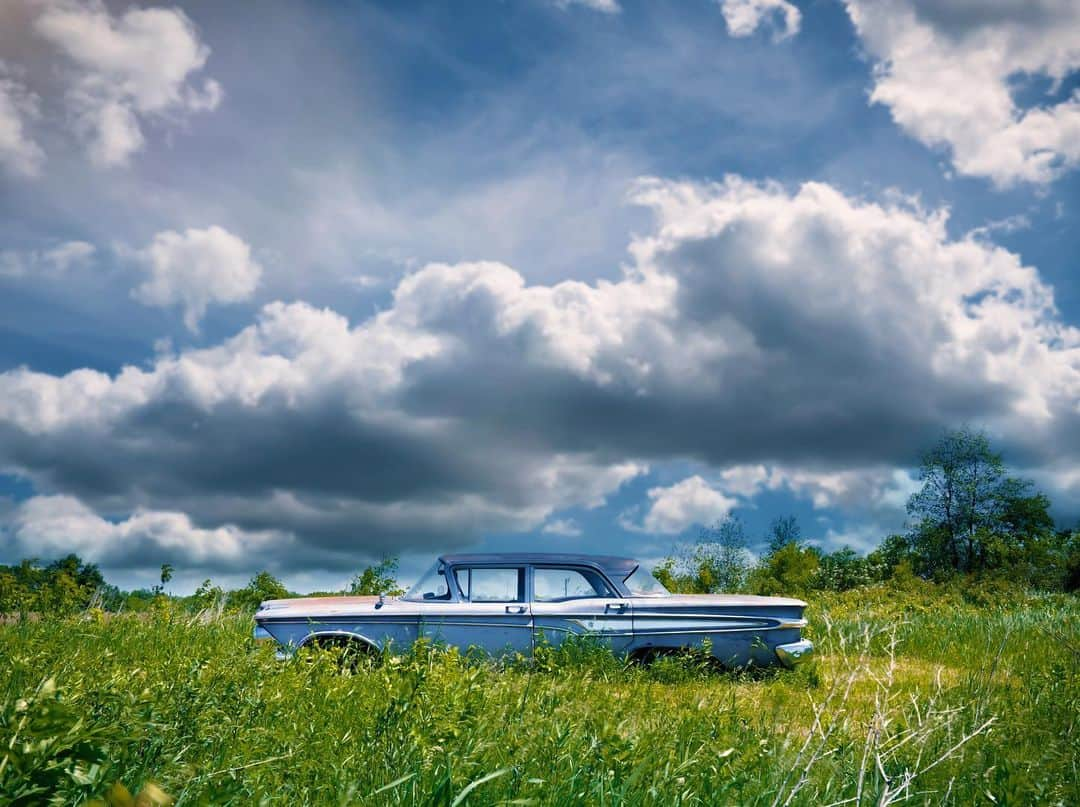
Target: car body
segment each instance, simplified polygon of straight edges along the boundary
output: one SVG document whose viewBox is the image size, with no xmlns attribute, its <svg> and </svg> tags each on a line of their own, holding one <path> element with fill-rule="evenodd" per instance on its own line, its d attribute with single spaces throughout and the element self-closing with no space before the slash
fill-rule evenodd
<svg viewBox="0 0 1080 807">
<path fill-rule="evenodd" d="M 552 553 L 445 554 L 403 597 L 395 598 L 346 596 L 271 600 L 262 603 L 255 617 L 257 638 L 278 643 L 282 656 L 309 645 L 348 645 L 363 651 L 380 652 L 391 646 L 404 649 L 420 638 L 464 649 L 474 648 L 492 655 L 519 653 L 528 655 L 541 643 L 559 645 L 569 634 L 596 637 L 616 652 L 641 658 L 684 648 L 707 648 L 719 661 L 731 666 L 783 664 L 790 667 L 812 656 L 813 644 L 801 637 L 806 603 L 797 599 L 740 595 L 671 595 L 637 560 L 621 557 Z"/>
</svg>

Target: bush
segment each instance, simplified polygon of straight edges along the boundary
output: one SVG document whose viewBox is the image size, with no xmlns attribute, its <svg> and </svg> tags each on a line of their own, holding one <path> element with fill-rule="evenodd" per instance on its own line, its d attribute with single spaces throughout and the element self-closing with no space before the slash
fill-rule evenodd
<svg viewBox="0 0 1080 807">
<path fill-rule="evenodd" d="M 260 603 L 266 600 L 288 598 L 290 594 L 283 584 L 268 572 L 262 571 L 252 577 L 246 588 L 229 592 L 227 599 L 227 604 L 229 608 L 245 611 L 253 611 L 257 609 Z"/>
<path fill-rule="evenodd" d="M 820 557 L 817 551 L 809 547 L 802 547 L 792 542 L 772 553 L 750 573 L 748 587 L 752 593 L 765 595 L 804 594 L 811 589 L 820 564 Z"/>
</svg>

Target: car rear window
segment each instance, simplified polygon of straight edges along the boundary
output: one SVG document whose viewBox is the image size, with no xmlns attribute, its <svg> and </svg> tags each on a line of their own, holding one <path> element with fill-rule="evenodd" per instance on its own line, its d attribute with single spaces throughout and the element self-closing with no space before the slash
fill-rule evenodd
<svg viewBox="0 0 1080 807">
<path fill-rule="evenodd" d="M 520 602 L 524 600 L 524 568 L 465 567 L 454 569 L 458 586 L 465 598 L 472 602 Z"/>
</svg>

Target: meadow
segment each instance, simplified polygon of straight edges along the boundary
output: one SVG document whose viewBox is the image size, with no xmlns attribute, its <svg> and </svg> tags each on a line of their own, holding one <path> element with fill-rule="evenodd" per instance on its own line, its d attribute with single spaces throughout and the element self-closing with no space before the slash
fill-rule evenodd
<svg viewBox="0 0 1080 807">
<path fill-rule="evenodd" d="M 814 664 L 796 671 L 722 672 L 694 656 L 662 659 L 648 666 L 629 664 L 585 643 L 539 654 L 536 660 L 486 661 L 423 646 L 390 654 L 374 665 L 343 671 L 328 652 L 282 664 L 251 641 L 251 617 L 235 613 L 187 614 L 166 601 L 147 615 L 104 615 L 14 622 L 0 630 L 0 804 L 75 804 L 102 797 L 118 781 L 134 792 L 152 782 L 178 804 L 459 805 L 503 804 L 688 805 L 1080 804 L 1080 601 L 1070 595 L 982 596 L 979 602 L 929 583 L 910 589 L 881 585 L 817 597 L 807 613 L 820 654 Z M 122 792 L 114 787 L 110 804 L 126 803 Z"/>
</svg>

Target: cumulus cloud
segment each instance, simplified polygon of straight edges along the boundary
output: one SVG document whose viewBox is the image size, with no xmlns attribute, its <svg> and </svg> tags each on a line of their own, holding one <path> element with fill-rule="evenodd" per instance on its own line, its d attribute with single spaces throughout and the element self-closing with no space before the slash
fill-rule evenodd
<svg viewBox="0 0 1080 807">
<path fill-rule="evenodd" d="M 801 23 L 801 14 L 798 8 L 786 0 L 718 0 L 721 4 L 724 18 L 730 35 L 734 37 L 748 37 L 763 25 L 771 26 L 774 31 L 774 38 L 779 41 L 793 36 L 798 33 Z"/>
<path fill-rule="evenodd" d="M 781 484 L 824 505 L 868 495 L 851 469 L 880 468 L 877 497 L 906 498 L 891 468 L 909 466 L 945 425 L 978 422 L 1027 455 L 1075 465 L 1080 431 L 1080 332 L 1060 322 L 1050 288 L 1014 254 L 976 236 L 949 238 L 945 214 L 903 199 L 877 202 L 851 198 L 820 182 L 791 188 L 732 177 L 717 185 L 643 180 L 634 198 L 656 211 L 656 229 L 631 243 L 629 262 L 619 280 L 529 285 L 514 269 L 500 263 L 430 264 L 402 279 L 385 309 L 360 322 L 302 303 L 266 305 L 255 323 L 216 346 L 160 356 L 149 367 L 128 367 L 113 375 L 85 369 L 59 376 L 19 369 L 0 374 L 0 466 L 30 479 L 41 493 L 72 495 L 99 514 L 146 510 L 187 513 L 195 524 L 289 534 L 297 567 L 322 568 L 358 553 L 405 552 L 461 545 L 487 532 L 538 529 L 568 507 L 594 506 L 653 464 L 688 460 L 710 470 L 668 488 L 654 487 L 637 527 L 661 533 L 722 512 L 764 486 Z"/>
<path fill-rule="evenodd" d="M 134 298 L 147 305 L 166 307 L 177 305 L 183 308 L 185 325 L 194 332 L 210 303 L 234 303 L 249 299 L 257 288 L 262 272 L 261 266 L 252 258 L 250 247 L 241 239 L 217 225 L 204 229 L 188 229 L 183 232 L 165 231 L 157 234 L 150 245 L 133 255 L 148 275 L 147 279 L 133 291 Z"/>
<path fill-rule="evenodd" d="M 35 32 L 58 48 L 74 66 L 67 98 L 75 127 L 85 141 L 92 161 L 100 165 L 122 165 L 145 144 L 142 120 L 170 121 L 190 113 L 215 109 L 224 96 L 221 86 L 212 79 L 205 79 L 199 87 L 188 79 L 203 68 L 210 53 L 190 19 L 178 8 L 129 8 L 118 16 L 112 16 L 101 0 L 62 0 L 48 4 L 35 23 Z"/>
<path fill-rule="evenodd" d="M 252 558 L 271 544 L 279 550 L 289 546 L 289 538 L 273 531 L 249 532 L 227 525 L 207 529 L 196 527 L 184 513 L 137 510 L 124 520 L 107 521 L 75 498 L 63 495 L 33 497 L 19 504 L 9 520 L 9 538 L 25 556 L 56 556 L 76 552 L 88 560 L 113 568 L 131 568 L 143 565 L 143 553 L 150 552 L 156 561 L 181 564 L 185 567 L 246 570 Z"/>
<path fill-rule="evenodd" d="M 650 503 L 639 526 L 624 516 L 621 522 L 626 529 L 659 534 L 678 534 L 693 525 L 710 523 L 723 518 L 738 504 L 737 500 L 726 496 L 711 486 L 700 475 L 693 475 L 671 486 L 650 488 L 647 493 Z"/>
<path fill-rule="evenodd" d="M 986 177 L 1002 188 L 1019 182 L 1047 183 L 1080 162 L 1080 94 L 1074 92 L 1066 98 L 1054 98 L 1061 81 L 1080 68 L 1080 5 L 1072 0 L 1005 0 L 993 3 L 974 3 L 969 0 L 846 0 L 847 9 L 862 41 L 876 62 L 872 101 L 888 106 L 896 123 L 926 145 L 948 149 L 955 169 L 962 174 Z M 1016 87 L 1041 76 L 1050 82 L 1050 94 L 1045 103 L 1026 108 L 1016 102 Z"/>
<path fill-rule="evenodd" d="M 784 490 L 798 498 L 809 500 L 816 509 L 837 508 L 869 518 L 885 518 L 894 523 L 903 515 L 908 498 L 921 486 L 906 470 L 884 466 L 830 469 L 759 464 L 735 465 L 708 475 L 709 480 L 696 473 L 671 486 L 651 488 L 648 492 L 649 506 L 639 524 L 634 520 L 635 512 L 631 510 L 621 514 L 621 526 L 632 531 L 666 534 L 680 533 L 695 525 L 705 525 L 726 517 L 735 507 L 752 505 L 754 498 L 762 492 Z"/>
<path fill-rule="evenodd" d="M 0 164 L 11 173 L 26 176 L 34 176 L 38 174 L 45 158 L 43 150 L 27 133 L 27 122 L 38 115 L 39 99 L 20 82 L 5 74 L 5 64 L 0 60 Z"/>
<path fill-rule="evenodd" d="M 720 490 L 750 500 L 763 491 L 786 490 L 798 497 L 809 500 L 816 509 L 839 507 L 850 512 L 854 510 L 902 513 L 910 496 L 920 487 L 920 483 L 905 469 L 886 466 L 876 466 L 836 469 L 818 469 L 811 467 L 755 464 L 734 466 L 720 472 L 714 485 Z"/>
</svg>

